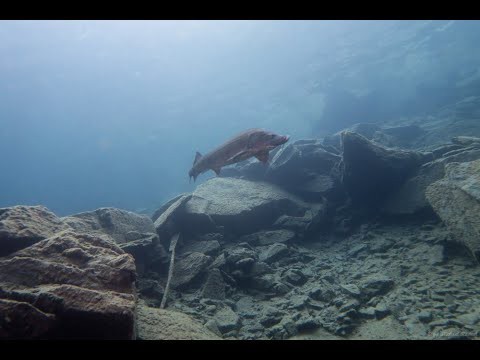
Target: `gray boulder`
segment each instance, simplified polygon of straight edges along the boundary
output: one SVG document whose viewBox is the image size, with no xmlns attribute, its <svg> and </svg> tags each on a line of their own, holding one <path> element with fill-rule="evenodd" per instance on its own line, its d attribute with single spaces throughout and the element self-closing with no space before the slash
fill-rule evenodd
<svg viewBox="0 0 480 360">
<path fill-rule="evenodd" d="M 214 318 L 219 331 L 223 334 L 236 330 L 240 327 L 241 324 L 239 316 L 228 306 L 225 306 L 220 309 L 216 313 Z"/>
<path fill-rule="evenodd" d="M 201 274 L 205 271 L 208 266 L 212 261 L 211 257 L 198 252 L 194 252 L 174 263 L 173 275 L 172 277 L 171 284 L 172 288 L 177 289 L 181 289 L 191 284 L 198 279 Z"/>
<path fill-rule="evenodd" d="M 268 247 L 263 251 L 260 253 L 259 260 L 268 264 L 272 263 L 278 260 L 287 255 L 288 255 L 289 251 L 288 247 L 284 244 L 277 243 Z"/>
<path fill-rule="evenodd" d="M 342 147 L 341 142 L 342 132 L 347 131 L 356 133 L 361 135 L 370 140 L 371 140 L 376 132 L 381 130 L 380 126 L 374 123 L 357 123 L 347 128 L 332 135 L 326 136 L 323 140 L 323 145 L 326 145 L 334 147 L 340 150 Z"/>
<path fill-rule="evenodd" d="M 300 199 L 286 192 L 275 185 L 262 182 L 254 182 L 242 179 L 217 177 L 209 180 L 198 187 L 185 205 L 185 215 L 183 219 L 183 228 L 193 231 L 211 231 L 212 226 L 222 226 L 226 232 L 241 235 L 251 233 L 271 226 L 279 216 L 285 214 L 295 216 L 303 216 L 309 206 Z"/>
<path fill-rule="evenodd" d="M 142 215 L 124 210 L 113 208 L 99 208 L 94 211 L 79 213 L 62 218 L 62 221 L 78 233 L 103 234 L 111 236 L 119 245 L 124 251 L 132 255 L 135 259 L 135 263 L 139 274 L 143 274 L 146 269 L 153 268 L 158 268 L 162 264 L 168 261 L 166 252 L 162 245 L 160 245 L 153 223 L 147 215 Z"/>
<path fill-rule="evenodd" d="M 221 172 L 219 176 L 222 177 L 234 177 L 249 180 L 257 181 L 264 180 L 265 174 L 267 169 L 266 165 L 256 159 L 252 158 L 245 161 L 236 164 L 232 166 L 225 167 Z M 270 158 L 272 158 L 273 154 L 270 154 Z"/>
<path fill-rule="evenodd" d="M 480 167 L 480 159 L 475 161 L 462 163 L 450 163 L 445 166 L 445 170 L 446 174 L 444 178 L 431 184 L 427 189 L 426 196 L 435 211 L 447 226 L 453 236 L 456 240 L 465 244 L 477 261 L 480 261 Z"/>
<path fill-rule="evenodd" d="M 112 237 L 119 244 L 125 243 L 129 241 L 136 240 L 155 233 L 155 229 L 151 220 L 148 216 L 138 214 L 124 210 L 113 208 L 100 208 L 94 211 L 85 212 L 62 218 L 62 220 L 77 232 L 83 233 L 94 232 L 104 233 Z"/>
<path fill-rule="evenodd" d="M 399 189 L 390 195 L 385 204 L 384 211 L 390 214 L 413 214 L 428 209 L 432 209 L 425 196 L 425 192 L 428 186 L 434 182 L 441 179 L 445 176 L 445 165 L 454 162 L 465 162 L 480 159 L 480 149 L 475 149 L 462 147 L 456 148 L 445 153 L 441 153 L 441 157 L 432 161 L 422 165 L 414 174 L 401 185 Z"/>
<path fill-rule="evenodd" d="M 347 191 L 351 197 L 353 202 L 362 205 L 375 207 L 384 202 L 386 197 L 401 186 L 406 179 L 421 165 L 430 160 L 434 156 L 418 152 L 388 149 L 373 142 L 358 134 L 351 132 L 342 132 L 343 159 L 343 171 L 342 178 Z"/>
<path fill-rule="evenodd" d="M 383 145 L 387 147 L 408 148 L 417 143 L 418 139 L 422 137 L 426 132 L 425 130 L 416 125 L 405 125 L 403 126 L 388 127 L 384 127 L 380 130 L 377 130 L 373 135 L 371 139 L 372 140 Z"/>
<path fill-rule="evenodd" d="M 297 141 L 279 150 L 273 158 L 267 171 L 265 177 L 268 181 L 277 184 L 291 192 L 300 196 L 309 201 L 321 200 L 325 196 L 338 196 L 339 179 L 338 166 L 341 158 L 336 154 L 329 151 L 318 141 Z"/>
<path fill-rule="evenodd" d="M 210 270 L 206 281 L 202 290 L 202 297 L 211 299 L 220 300 L 225 300 L 225 289 L 226 285 L 224 281 L 223 277 L 219 269 Z"/>
</svg>

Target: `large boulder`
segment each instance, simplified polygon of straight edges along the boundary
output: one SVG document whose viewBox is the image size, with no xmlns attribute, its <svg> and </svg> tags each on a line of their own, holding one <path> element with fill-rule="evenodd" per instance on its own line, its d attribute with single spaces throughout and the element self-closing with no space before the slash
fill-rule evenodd
<svg viewBox="0 0 480 360">
<path fill-rule="evenodd" d="M 339 150 L 340 150 L 342 146 L 341 141 L 342 136 L 342 132 L 347 131 L 356 133 L 361 135 L 370 140 L 371 140 L 376 132 L 381 130 L 381 128 L 378 124 L 372 123 L 357 123 L 347 128 L 332 135 L 326 136 L 323 140 L 323 145 L 327 146 L 331 146 Z"/>
<path fill-rule="evenodd" d="M 411 124 L 396 126 L 380 126 L 379 124 L 371 123 L 358 123 L 347 128 L 332 135 L 326 136 L 323 140 L 324 145 L 332 146 L 338 149 L 341 149 L 341 135 L 343 131 L 353 132 L 361 135 L 370 140 L 387 147 L 410 148 L 416 148 L 421 142 L 426 133 L 426 130 L 415 124 Z"/>
<path fill-rule="evenodd" d="M 239 235 L 249 234 L 272 226 L 276 219 L 283 214 L 294 216 L 303 216 L 310 206 L 297 197 L 272 184 L 264 182 L 255 182 L 241 179 L 216 177 L 209 180 L 197 187 L 192 197 L 185 205 L 185 214 L 182 227 L 185 231 L 197 231 L 212 232 L 211 227 L 222 227 L 227 232 Z"/>
<path fill-rule="evenodd" d="M 93 211 L 76 214 L 62 218 L 62 221 L 77 233 L 104 234 L 108 235 L 114 239 L 124 251 L 134 256 L 137 270 L 140 275 L 147 269 L 160 268 L 164 262 L 168 262 L 164 248 L 159 242 L 159 239 L 152 221 L 147 215 L 142 215 L 124 210 L 115 208 L 100 208 Z"/>
<path fill-rule="evenodd" d="M 71 228 L 46 208 L 42 206 L 15 206 L 6 208 L 0 208 L 0 256 L 4 256 L 29 246 L 37 242 L 54 235 L 57 232 Z"/>
<path fill-rule="evenodd" d="M 222 339 L 213 333 L 204 326 L 187 315 L 179 312 L 148 307 L 140 303 L 136 309 L 136 313 L 137 323 L 136 327 L 137 331 L 137 339 L 142 340 L 220 340 Z"/>
<path fill-rule="evenodd" d="M 66 230 L 21 250 L 0 259 L 0 306 L 3 314 L 8 314 L 9 322 L 3 317 L 0 321 L 0 338 L 91 338 L 134 339 L 135 280 L 136 276 L 133 257 L 120 249 L 109 236 L 98 234 L 77 234 L 70 230 Z"/>
<path fill-rule="evenodd" d="M 433 158 L 431 153 L 424 154 L 420 152 L 388 149 L 367 139 L 361 135 L 351 132 L 342 132 L 343 159 L 343 182 L 354 203 L 369 207 L 376 207 L 384 201 L 387 196 L 400 187 L 403 183 L 419 166 Z"/>
<path fill-rule="evenodd" d="M 371 139 L 372 140 L 383 145 L 387 147 L 408 148 L 414 147 L 426 132 L 425 130 L 421 128 L 417 125 L 403 125 L 405 126 L 384 127 L 380 130 L 377 130 L 373 135 Z"/>
<path fill-rule="evenodd" d="M 272 160 L 265 177 L 269 182 L 277 184 L 291 192 L 309 201 L 319 201 L 325 196 L 331 196 L 338 195 L 339 190 L 339 178 L 338 165 L 341 159 L 339 155 L 331 152 L 317 140 L 300 140 L 280 149 Z"/>
<path fill-rule="evenodd" d="M 109 235 L 119 244 L 144 237 L 144 234 L 151 234 L 156 232 L 152 221 L 148 216 L 138 214 L 124 210 L 113 208 L 100 208 L 94 211 L 76 214 L 63 218 L 63 221 L 77 232 L 101 232 Z"/>
<path fill-rule="evenodd" d="M 471 162 L 458 163 L 454 162 L 446 165 L 445 170 L 446 174 L 444 178 L 431 184 L 427 189 L 426 196 L 435 211 L 447 226 L 455 239 L 463 243 L 471 252 L 478 262 L 480 259 L 480 160 L 476 160 Z"/>
<path fill-rule="evenodd" d="M 432 153 L 439 155 L 437 159 L 422 165 L 414 174 L 401 185 L 399 189 L 390 195 L 385 204 L 384 209 L 386 213 L 398 215 L 412 214 L 431 209 L 431 207 L 425 196 L 425 192 L 428 186 L 434 182 L 441 179 L 445 176 L 445 165 L 454 162 L 466 162 L 480 159 L 480 149 L 466 147 L 457 148 L 456 146 L 452 149 L 449 145 L 445 145 Z M 439 150 L 446 149 L 451 151 L 443 152 Z M 462 139 L 468 137 L 458 137 Z"/>
<path fill-rule="evenodd" d="M 221 177 L 233 177 L 256 181 L 259 180 L 264 180 L 266 171 L 268 167 L 263 163 L 259 161 L 255 158 L 250 158 L 250 159 L 243 161 L 232 166 L 228 166 L 223 169 L 220 174 Z M 273 152 L 270 155 L 270 159 L 274 157 Z"/>
</svg>

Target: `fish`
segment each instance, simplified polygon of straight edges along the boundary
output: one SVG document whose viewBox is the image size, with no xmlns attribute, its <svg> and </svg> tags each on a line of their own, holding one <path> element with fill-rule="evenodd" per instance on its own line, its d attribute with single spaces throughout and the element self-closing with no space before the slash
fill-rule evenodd
<svg viewBox="0 0 480 360">
<path fill-rule="evenodd" d="M 247 130 L 237 135 L 208 153 L 203 155 L 197 151 L 192 167 L 189 172 L 190 183 L 193 177 L 195 183 L 197 176 L 211 169 L 219 176 L 222 167 L 236 163 L 255 157 L 264 164 L 268 164 L 269 160 L 269 151 L 285 143 L 289 140 L 289 136 L 278 135 L 272 132 L 257 128 Z"/>
</svg>

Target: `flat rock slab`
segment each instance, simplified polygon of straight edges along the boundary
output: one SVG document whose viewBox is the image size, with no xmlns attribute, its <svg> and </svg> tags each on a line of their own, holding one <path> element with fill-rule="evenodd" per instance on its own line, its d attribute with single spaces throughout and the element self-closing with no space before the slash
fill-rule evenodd
<svg viewBox="0 0 480 360">
<path fill-rule="evenodd" d="M 209 180 L 198 187 L 193 194 L 192 198 L 185 205 L 186 219 L 184 228 L 195 226 L 204 220 L 208 221 L 212 220 L 218 226 L 223 226 L 226 230 L 240 235 L 251 233 L 272 225 L 279 216 L 284 214 L 298 216 L 302 216 L 308 208 L 308 205 L 298 198 L 288 193 L 276 186 L 265 182 L 256 182 L 233 178 L 221 178 L 217 177 Z"/>
<path fill-rule="evenodd" d="M 200 323 L 194 320 L 189 316 L 185 314 L 169 310 L 153 308 L 141 305 L 137 305 L 136 314 L 137 321 L 136 325 L 137 333 L 137 339 L 142 340 L 221 340 L 221 338 L 213 333 Z"/>
</svg>

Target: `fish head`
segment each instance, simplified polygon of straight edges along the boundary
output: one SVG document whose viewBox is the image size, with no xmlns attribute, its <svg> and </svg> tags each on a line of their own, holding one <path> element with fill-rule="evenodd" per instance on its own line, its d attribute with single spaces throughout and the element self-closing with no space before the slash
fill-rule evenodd
<svg viewBox="0 0 480 360">
<path fill-rule="evenodd" d="M 279 135 L 276 134 L 272 132 L 266 131 L 261 131 L 257 133 L 256 132 L 254 141 L 257 147 L 264 147 L 270 149 L 272 149 L 285 143 L 289 140 L 289 136 Z"/>
</svg>

